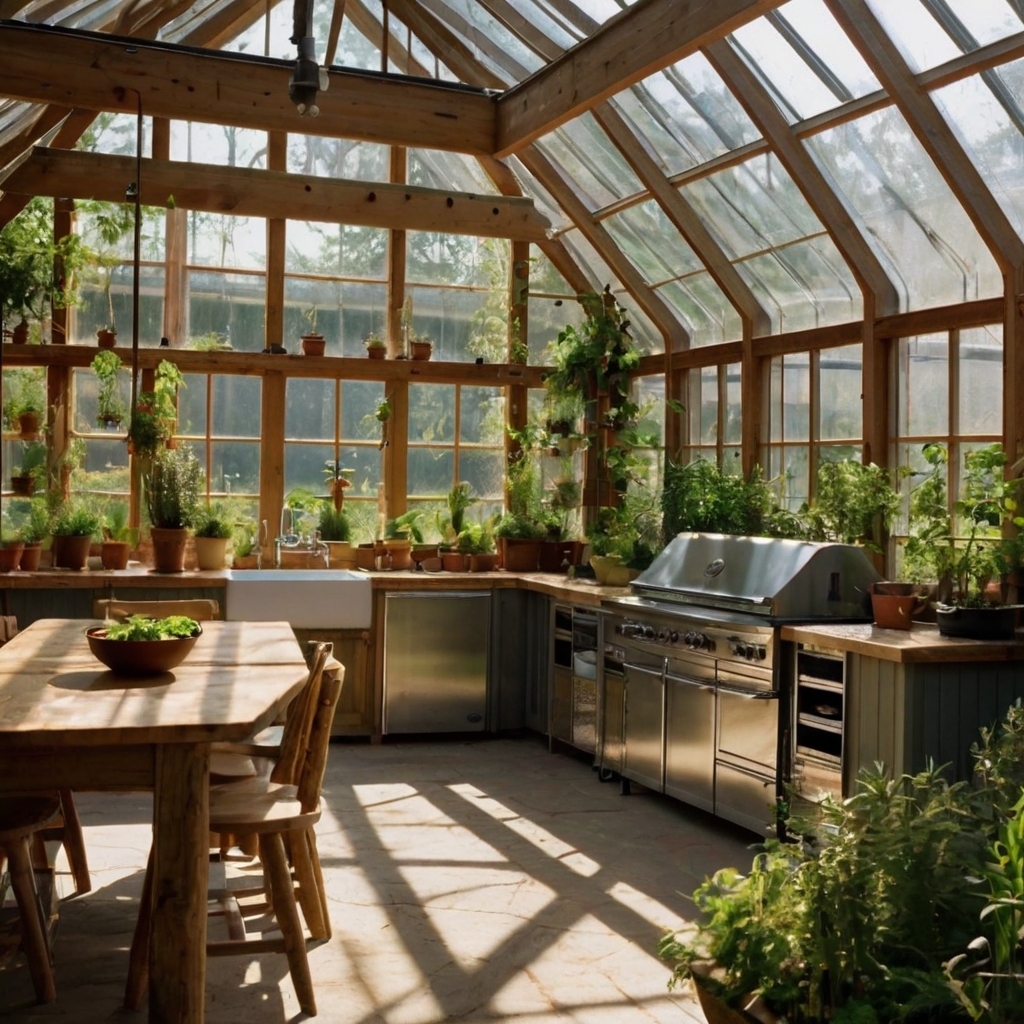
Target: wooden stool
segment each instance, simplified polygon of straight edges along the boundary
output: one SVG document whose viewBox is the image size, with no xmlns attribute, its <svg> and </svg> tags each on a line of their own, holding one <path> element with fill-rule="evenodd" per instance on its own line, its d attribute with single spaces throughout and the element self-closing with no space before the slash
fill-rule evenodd
<svg viewBox="0 0 1024 1024">
<path fill-rule="evenodd" d="M 11 884 L 20 915 L 22 943 L 38 1001 L 45 1004 L 56 1000 L 56 990 L 52 973 L 46 921 L 38 899 L 29 843 L 33 835 L 52 821 L 61 811 L 60 797 L 54 795 L 0 796 L 0 852 L 6 855 L 10 869 Z"/>
</svg>

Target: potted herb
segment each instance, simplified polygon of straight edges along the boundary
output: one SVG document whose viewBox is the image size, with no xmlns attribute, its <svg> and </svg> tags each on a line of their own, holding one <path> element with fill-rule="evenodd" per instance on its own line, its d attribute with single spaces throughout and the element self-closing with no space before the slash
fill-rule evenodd
<svg viewBox="0 0 1024 1024">
<path fill-rule="evenodd" d="M 11 485 L 13 493 L 18 496 L 29 497 L 45 482 L 47 449 L 45 442 L 41 441 L 31 441 L 25 443 L 21 454 L 21 462 L 11 468 Z"/>
<path fill-rule="evenodd" d="M 215 570 L 224 568 L 226 559 L 228 541 L 232 535 L 232 526 L 222 506 L 214 504 L 206 508 L 200 508 L 195 516 L 193 530 L 198 570 Z"/>
<path fill-rule="evenodd" d="M 137 528 L 129 526 L 129 508 L 125 502 L 115 502 L 105 509 L 101 526 L 103 539 L 101 547 L 101 559 L 103 568 L 107 570 L 124 570 L 127 566 L 132 548 L 138 544 L 139 532 Z"/>
<path fill-rule="evenodd" d="M 232 569 L 258 569 L 260 565 L 260 556 L 256 549 L 255 540 L 252 530 L 247 528 L 240 528 L 235 530 L 233 537 L 233 552 Z"/>
<path fill-rule="evenodd" d="M 86 567 L 93 538 L 100 532 L 100 516 L 93 510 L 78 502 L 68 501 L 59 506 L 51 522 L 50 531 L 53 536 L 52 554 L 54 566 L 67 568 L 78 571 Z"/>
<path fill-rule="evenodd" d="M 320 505 L 317 528 L 320 538 L 329 546 L 329 563 L 331 567 L 351 569 L 356 567 L 356 560 L 351 543 L 351 524 L 347 515 L 343 510 L 325 502 Z"/>
<path fill-rule="evenodd" d="M 547 528 L 540 500 L 537 469 L 528 451 L 523 449 L 510 454 L 507 465 L 508 510 L 499 520 L 493 533 L 500 542 L 502 566 L 509 571 L 531 572 L 537 570 L 541 540 L 547 535 Z"/>
<path fill-rule="evenodd" d="M 121 372 L 123 364 L 120 357 L 113 351 L 105 350 L 98 353 L 92 361 L 91 368 L 98 381 L 98 390 L 97 397 L 98 405 L 97 424 L 108 429 L 115 429 L 120 426 L 126 413 L 126 407 L 121 394 Z"/>
<path fill-rule="evenodd" d="M 24 548 L 24 542 L 20 533 L 13 528 L 5 514 L 0 524 L 0 573 L 8 573 L 18 569 Z"/>
<path fill-rule="evenodd" d="M 386 342 L 375 333 L 371 331 L 364 339 L 364 344 L 366 348 L 368 357 L 374 359 L 384 359 L 386 355 Z"/>
<path fill-rule="evenodd" d="M 188 531 L 198 512 L 203 478 L 203 471 L 190 446 L 184 445 L 178 448 L 159 451 L 144 479 L 144 492 L 151 525 L 151 533 L 155 572 L 183 572 Z"/>
<path fill-rule="evenodd" d="M 465 526 L 458 536 L 458 550 L 464 556 L 468 556 L 469 562 L 469 572 L 486 572 L 493 571 L 497 566 L 497 557 L 493 533 L 487 523 L 470 523 Z"/>
<path fill-rule="evenodd" d="M 304 312 L 304 316 L 308 322 L 309 326 L 308 332 L 301 335 L 301 346 L 303 354 L 307 356 L 324 356 L 326 342 L 324 336 L 317 331 L 317 306 L 314 304 Z"/>
<path fill-rule="evenodd" d="M 44 413 L 47 407 L 46 390 L 46 372 L 44 368 L 30 367 L 17 367 L 4 372 L 3 378 L 4 400 L 3 410 L 5 419 L 12 429 L 17 429 L 19 438 L 28 441 L 36 440 L 39 436 Z"/>
<path fill-rule="evenodd" d="M 385 552 L 391 569 L 398 570 L 410 568 L 412 564 L 411 549 L 413 541 L 422 543 L 423 537 L 420 525 L 423 515 L 422 509 L 412 509 L 386 522 L 383 543 Z"/>
<path fill-rule="evenodd" d="M 37 498 L 30 501 L 27 515 L 20 527 L 20 536 L 25 543 L 20 562 L 20 568 L 25 571 L 38 571 L 40 563 L 43 542 L 50 534 L 50 513 L 43 499 Z"/>
<path fill-rule="evenodd" d="M 432 340 L 428 337 L 424 335 L 414 336 L 410 338 L 410 356 L 413 361 L 426 361 L 431 358 L 432 350 Z"/>
</svg>

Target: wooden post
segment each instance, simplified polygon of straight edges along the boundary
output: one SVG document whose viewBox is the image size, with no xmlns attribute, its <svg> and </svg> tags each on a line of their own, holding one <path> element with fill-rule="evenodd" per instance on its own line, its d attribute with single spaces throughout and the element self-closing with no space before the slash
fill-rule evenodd
<svg viewBox="0 0 1024 1024">
<path fill-rule="evenodd" d="M 271 537 L 276 537 L 284 498 L 284 454 L 286 387 L 287 382 L 283 372 L 269 372 L 264 375 L 262 386 L 261 421 L 260 495 L 259 516 L 268 523 L 268 531 Z M 263 558 L 271 558 L 271 551 L 263 551 Z"/>
<path fill-rule="evenodd" d="M 402 313 L 405 297 L 406 255 L 407 236 L 405 230 L 395 229 L 390 232 L 389 243 L 389 268 L 387 292 L 388 311 L 387 315 L 386 336 L 389 359 L 405 352 L 405 339 L 401 332 Z M 406 150 L 401 147 L 393 147 L 391 151 L 390 170 L 390 179 L 392 183 L 405 183 L 407 171 Z"/>
<path fill-rule="evenodd" d="M 284 345 L 284 273 L 286 250 L 286 220 L 279 218 L 267 218 L 267 259 L 265 313 L 265 348 L 275 344 Z M 283 171 L 287 169 L 287 134 L 282 132 L 268 132 L 268 170 Z"/>
</svg>

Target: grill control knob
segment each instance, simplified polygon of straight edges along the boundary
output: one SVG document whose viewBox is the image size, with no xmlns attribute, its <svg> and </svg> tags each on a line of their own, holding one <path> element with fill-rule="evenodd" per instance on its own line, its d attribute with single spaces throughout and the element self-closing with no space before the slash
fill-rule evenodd
<svg viewBox="0 0 1024 1024">
<path fill-rule="evenodd" d="M 660 642 L 667 642 L 668 636 L 666 629 L 660 629 L 657 634 L 657 640 Z"/>
<path fill-rule="evenodd" d="M 679 640 L 679 632 L 674 630 L 670 632 L 669 641 L 674 644 Z"/>
<path fill-rule="evenodd" d="M 745 648 L 744 653 L 744 657 L 748 660 L 753 660 L 756 655 L 756 646 L 749 644 Z"/>
<path fill-rule="evenodd" d="M 765 646 L 760 646 L 756 648 L 756 658 L 759 660 L 766 660 L 767 652 Z"/>
<path fill-rule="evenodd" d="M 692 649 L 695 647 L 696 641 L 698 634 L 693 631 L 687 631 L 683 636 L 683 642 Z"/>
<path fill-rule="evenodd" d="M 652 626 L 642 627 L 642 633 L 645 638 L 650 639 L 654 639 L 655 635 L 655 631 Z"/>
</svg>

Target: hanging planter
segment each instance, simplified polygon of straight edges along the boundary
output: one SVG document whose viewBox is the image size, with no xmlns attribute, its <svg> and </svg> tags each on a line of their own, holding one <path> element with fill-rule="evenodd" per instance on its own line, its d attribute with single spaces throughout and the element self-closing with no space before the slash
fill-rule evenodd
<svg viewBox="0 0 1024 1024">
<path fill-rule="evenodd" d="M 19 429 L 19 439 L 33 441 L 38 439 L 41 421 L 41 414 L 33 410 L 20 413 L 18 417 Z"/>
<path fill-rule="evenodd" d="M 115 347 L 116 343 L 117 333 L 115 329 L 104 327 L 96 331 L 98 347 L 102 349 L 111 349 Z"/>
</svg>

